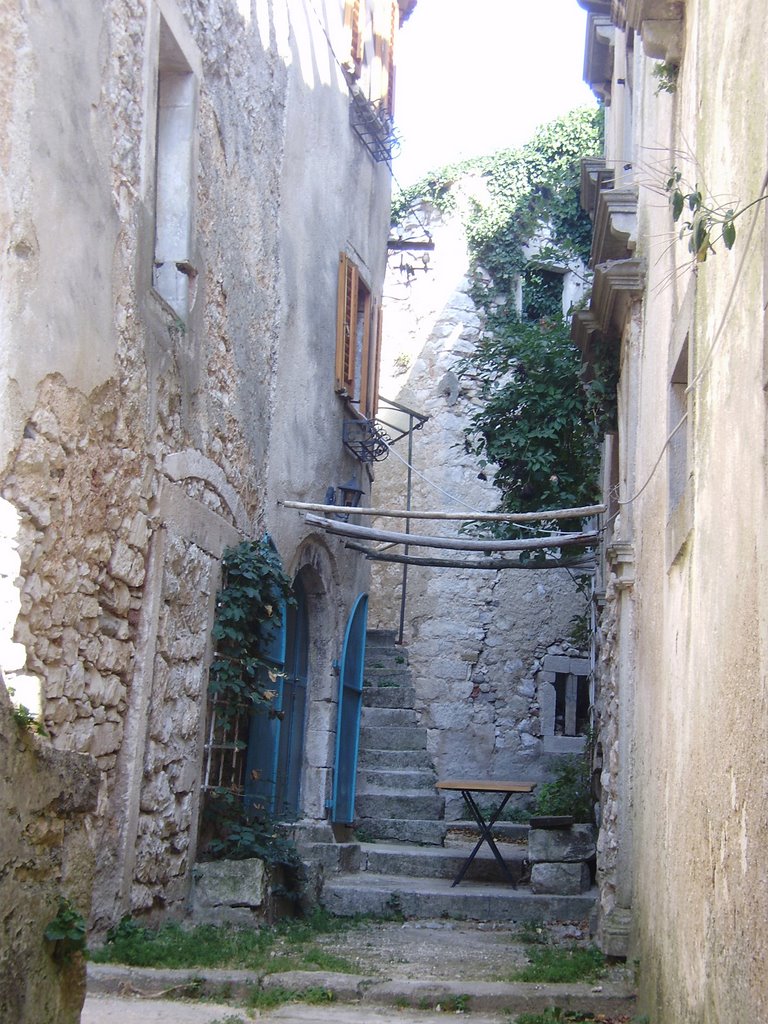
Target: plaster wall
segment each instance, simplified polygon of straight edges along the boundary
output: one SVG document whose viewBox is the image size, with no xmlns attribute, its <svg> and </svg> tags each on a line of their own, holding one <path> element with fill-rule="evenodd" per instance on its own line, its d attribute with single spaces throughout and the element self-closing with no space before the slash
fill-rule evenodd
<svg viewBox="0 0 768 1024">
<path fill-rule="evenodd" d="M 680 73 L 675 94 L 657 93 L 650 60 L 643 58 L 635 84 L 640 201 L 637 253 L 647 261 L 638 359 L 625 332 L 622 367 L 623 497 L 631 500 L 631 523 L 623 510 L 618 537 L 634 544 L 634 581 L 629 611 L 608 587 L 609 614 L 618 613 L 620 644 L 632 662 L 616 675 L 614 728 L 626 728 L 622 756 L 631 768 L 631 797 L 625 806 L 629 819 L 619 830 L 617 843 L 632 842 L 633 956 L 640 961 L 640 1010 L 662 1024 L 765 1018 L 768 1013 L 768 987 L 761 964 L 768 910 L 764 862 L 768 832 L 765 792 L 768 715 L 765 656 L 765 370 L 763 336 L 765 253 L 764 211 L 760 205 L 737 220 L 737 242 L 730 253 L 721 244 L 696 268 L 656 191 L 674 165 L 708 196 L 743 205 L 762 194 L 766 183 L 766 91 L 761 44 L 768 26 L 761 5 L 746 5 L 736 18 L 728 4 L 710 0 L 685 4 Z M 683 509 L 670 508 L 669 451 L 657 462 L 672 427 L 670 381 L 679 342 L 687 333 L 691 352 L 687 422 L 681 429 L 688 458 Z"/>
<path fill-rule="evenodd" d="M 575 618 L 584 612 L 585 601 L 567 572 L 515 570 L 500 572 L 408 566 L 403 634 L 430 749 L 439 777 L 546 778 L 555 759 L 544 751 L 541 704 L 554 688 L 543 680 L 542 659 L 547 655 L 580 655 L 568 638 Z M 427 510 L 494 510 L 500 497 L 490 480 L 491 468 L 484 470 L 464 448 L 464 430 L 477 403 L 477 383 L 458 363 L 471 352 L 483 328 L 482 316 L 471 299 L 467 246 L 459 214 L 445 218 L 423 206 L 418 213 L 436 241 L 427 272 L 402 273 L 398 253 L 391 258 L 385 291 L 385 337 L 382 364 L 381 393 L 430 418 L 412 437 L 413 491 L 412 508 Z M 374 563 L 370 620 L 376 627 L 400 630 L 403 565 Z M 375 504 L 380 507 L 406 507 L 408 440 L 402 439 L 385 461 L 376 464 Z M 458 522 L 412 521 L 412 533 L 456 536 Z M 447 818 L 464 816 L 460 800 L 447 801 Z M 377 522 L 382 529 L 400 529 L 391 519 Z M 405 231 L 415 238 L 421 226 L 414 223 Z M 460 554 L 430 549 L 437 558 Z M 411 554 L 428 555 L 428 549 L 411 549 Z"/>
<path fill-rule="evenodd" d="M 9 681 L 39 705 L 54 748 L 91 753 L 100 770 L 100 792 L 90 836 L 100 852 L 93 921 L 101 929 L 127 913 L 183 913 L 196 851 L 210 637 L 222 553 L 227 546 L 272 530 L 287 572 L 310 566 L 316 574 L 313 669 L 318 696 L 309 723 L 323 737 L 301 795 L 307 815 L 323 818 L 334 735 L 332 658 L 337 657 L 348 610 L 367 580 L 358 560 L 310 535 L 297 514 L 277 513 L 277 497 L 323 496 L 327 486 L 351 475 L 341 444 L 340 402 L 332 392 L 338 251 L 355 245 L 375 281 L 381 281 L 389 195 L 386 170 L 375 166 L 348 126 L 348 92 L 323 30 L 338 34 L 343 4 L 332 4 L 322 25 L 312 4 L 257 1 L 246 11 L 230 0 L 201 5 L 183 0 L 115 0 L 107 4 L 4 6 L 0 19 L 5 50 L 0 91 L 5 126 L 0 144 L 5 180 L 0 217 L 12 244 L 4 251 L 0 288 L 7 313 L 0 336 L 2 449 L 0 475 L 8 516 L 3 516 L 3 665 Z M 170 33 L 174 57 L 194 79 L 195 130 L 188 140 L 192 173 L 187 256 L 173 272 L 186 278 L 187 303 L 169 305 L 153 287 L 158 72 Z M 302 166 L 319 139 L 324 146 Z"/>
</svg>

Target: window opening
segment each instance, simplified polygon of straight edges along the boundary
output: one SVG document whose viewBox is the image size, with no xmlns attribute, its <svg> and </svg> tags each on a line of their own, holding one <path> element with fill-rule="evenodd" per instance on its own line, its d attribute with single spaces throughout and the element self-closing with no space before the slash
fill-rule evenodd
<svg viewBox="0 0 768 1024">
<path fill-rule="evenodd" d="M 196 104 L 197 86 L 195 76 L 165 20 L 161 17 L 158 66 L 155 177 L 155 236 L 153 270 L 153 287 L 182 320 L 186 320 L 189 309 L 193 302 L 196 273 L 192 260 L 192 241 Z"/>
<path fill-rule="evenodd" d="M 555 720 L 554 731 L 555 735 L 574 736 L 582 736 L 587 734 L 589 727 L 589 709 L 590 705 L 589 678 L 568 673 L 556 673 L 555 688 Z"/>
<path fill-rule="evenodd" d="M 688 478 L 688 418 L 670 439 L 668 453 L 668 479 L 669 509 L 671 513 L 677 507 L 684 495 Z M 672 432 L 688 410 L 688 400 L 687 389 L 688 385 L 689 341 L 686 337 L 671 376 L 669 395 L 668 429 Z"/>
</svg>

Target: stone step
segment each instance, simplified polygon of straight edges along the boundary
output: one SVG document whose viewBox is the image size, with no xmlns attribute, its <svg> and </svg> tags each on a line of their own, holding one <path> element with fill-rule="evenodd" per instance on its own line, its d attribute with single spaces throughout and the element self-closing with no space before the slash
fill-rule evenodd
<svg viewBox="0 0 768 1024">
<path fill-rule="evenodd" d="M 357 872 L 365 865 L 361 853 L 360 843 L 346 843 L 318 842 L 307 844 L 299 848 L 302 859 L 314 865 L 321 864 L 326 874 L 335 874 L 341 872 Z"/>
<path fill-rule="evenodd" d="M 407 918 L 448 918 L 484 921 L 527 921 L 582 920 L 590 916 L 598 894 L 595 888 L 579 896 L 536 895 L 524 886 L 515 888 L 508 884 L 464 881 L 453 888 L 449 879 L 377 874 L 369 872 L 341 874 L 326 881 L 321 900 L 326 909 L 337 916 L 350 916 L 363 913 L 378 915 L 398 913 Z"/>
<path fill-rule="evenodd" d="M 362 707 L 361 726 L 365 728 L 415 726 L 420 726 L 419 717 L 413 709 L 385 707 Z"/>
<path fill-rule="evenodd" d="M 445 823 L 438 820 L 366 818 L 361 816 L 355 819 L 355 828 L 361 841 L 387 840 L 408 844 L 425 844 L 442 846 L 445 832 Z"/>
<path fill-rule="evenodd" d="M 395 664 L 381 667 L 375 667 L 366 662 L 364 673 L 363 688 L 377 688 L 407 686 L 412 685 L 413 678 L 410 669 Z"/>
<path fill-rule="evenodd" d="M 361 744 L 358 761 L 358 768 L 366 770 L 373 769 L 434 770 L 431 757 L 425 749 L 400 750 L 363 748 Z"/>
<path fill-rule="evenodd" d="M 399 751 L 426 750 L 426 731 L 423 727 L 413 726 L 402 726 L 398 727 L 361 727 L 359 745 L 362 750 Z"/>
<path fill-rule="evenodd" d="M 429 846 L 409 846 L 404 844 L 362 843 L 360 847 L 360 870 L 382 875 L 404 875 L 414 877 L 454 879 L 472 850 L 472 844 L 448 848 Z M 465 875 L 466 880 L 502 882 L 506 881 L 491 851 L 485 845 L 477 854 Z M 523 874 L 526 858 L 526 847 L 501 843 L 499 850 L 512 877 L 518 882 Z"/>
<path fill-rule="evenodd" d="M 404 819 L 418 819 L 438 821 L 442 816 L 444 809 L 444 801 L 439 795 L 417 790 L 411 791 L 368 793 L 357 793 L 355 810 L 356 818 L 391 820 Z"/>
<path fill-rule="evenodd" d="M 366 631 L 366 639 L 367 645 L 385 645 L 394 646 L 396 641 L 397 631 L 393 629 L 371 629 Z"/>
<path fill-rule="evenodd" d="M 357 773 L 357 794 L 387 790 L 428 790 L 434 792 L 436 777 L 434 771 L 426 769 L 394 769 L 376 769 L 360 768 Z"/>
<path fill-rule="evenodd" d="M 475 836 L 479 838 L 479 829 L 476 823 L 470 820 L 452 820 L 446 822 L 446 842 L 462 843 L 467 841 L 467 836 Z M 527 824 L 500 821 L 493 826 L 493 834 L 496 839 L 502 838 L 511 841 L 527 841 L 529 828 Z"/>
<path fill-rule="evenodd" d="M 415 704 L 415 689 L 411 686 L 375 687 L 364 687 L 363 694 L 363 708 L 385 707 L 413 709 Z"/>
</svg>

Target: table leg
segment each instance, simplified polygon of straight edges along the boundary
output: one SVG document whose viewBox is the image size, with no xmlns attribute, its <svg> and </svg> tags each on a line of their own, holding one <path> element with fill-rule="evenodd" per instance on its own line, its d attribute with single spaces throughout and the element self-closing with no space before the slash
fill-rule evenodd
<svg viewBox="0 0 768 1024">
<path fill-rule="evenodd" d="M 492 829 L 510 798 L 511 793 L 506 793 L 500 805 L 486 822 L 470 791 L 462 790 L 462 795 L 471 814 L 480 829 L 481 835 L 478 841 L 457 875 L 452 884 L 452 888 L 460 883 L 484 841 L 488 844 L 501 870 L 503 875 L 512 886 L 516 888 L 516 884 L 497 847 L 492 834 Z"/>
</svg>

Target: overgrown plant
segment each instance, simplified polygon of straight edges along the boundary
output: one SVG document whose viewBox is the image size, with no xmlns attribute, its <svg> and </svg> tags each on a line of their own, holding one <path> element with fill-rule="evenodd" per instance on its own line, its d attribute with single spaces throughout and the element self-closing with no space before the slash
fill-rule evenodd
<svg viewBox="0 0 768 1024">
<path fill-rule="evenodd" d="M 86 923 L 83 916 L 68 898 L 60 895 L 56 914 L 49 922 L 44 931 L 44 937 L 52 946 L 52 954 L 55 961 L 62 963 L 68 963 L 74 954 L 86 951 Z"/>
<path fill-rule="evenodd" d="M 564 325 L 553 320 L 534 323 L 494 316 L 473 354 L 460 365 L 462 375 L 472 374 L 477 379 L 479 404 L 470 419 L 466 442 L 467 450 L 477 456 L 482 465 L 495 465 L 494 482 L 502 493 L 501 508 L 512 513 L 592 504 L 598 496 L 599 439 L 605 424 L 605 409 L 582 379 L 582 360 Z"/>
<path fill-rule="evenodd" d="M 581 157 L 601 151 L 603 111 L 584 108 L 543 126 L 526 146 L 469 161 L 433 173 L 399 199 L 392 211 L 396 222 L 404 220 L 408 208 L 421 198 L 447 207 L 454 183 L 470 175 L 483 181 L 486 199 L 468 198 L 464 221 L 475 278 L 472 298 L 485 312 L 485 330 L 475 352 L 460 364 L 457 372 L 478 382 L 478 401 L 465 444 L 481 463 L 493 467 L 494 482 L 502 493 L 501 510 L 514 512 L 590 504 L 598 497 L 599 439 L 615 415 L 617 365 L 614 353 L 600 353 L 590 381 L 582 379 L 582 358 L 564 325 L 562 305 L 562 268 L 587 264 L 591 243 L 591 222 L 579 203 Z M 517 283 L 522 279 L 522 312 L 516 306 Z M 536 242 L 535 257 L 527 248 Z"/>
<path fill-rule="evenodd" d="M 225 859 L 240 860 L 256 857 L 271 865 L 281 865 L 294 869 L 300 866 L 300 858 L 294 842 L 281 833 L 269 814 L 262 808 L 252 808 L 252 814 L 246 816 L 241 797 L 230 790 L 223 788 L 217 788 L 207 794 L 203 812 L 205 825 L 210 829 L 212 835 L 203 852 L 203 859 Z"/>
<path fill-rule="evenodd" d="M 665 183 L 665 190 L 668 195 L 674 223 L 680 223 L 679 238 L 688 238 L 688 247 L 697 263 L 705 262 L 708 256 L 716 252 L 715 245 L 721 241 L 727 250 L 732 249 L 736 239 L 736 220 L 752 207 L 768 198 L 765 193 L 743 206 L 719 203 L 700 189 L 698 184 L 691 187 L 683 181 L 682 174 L 677 168 L 673 168 Z"/>
<path fill-rule="evenodd" d="M 662 92 L 673 94 L 677 91 L 677 83 L 679 75 L 679 64 L 675 62 L 659 62 L 654 65 L 651 72 L 653 76 L 657 81 L 656 95 Z"/>
<path fill-rule="evenodd" d="M 281 626 L 284 606 L 294 602 L 290 581 L 283 571 L 278 553 L 267 538 L 257 542 L 248 541 L 226 550 L 222 561 L 223 583 L 217 595 L 213 637 L 215 645 L 209 688 L 226 712 L 244 706 L 269 705 L 276 695 L 273 686 L 278 677 L 278 669 L 268 653 L 273 634 Z"/>
<path fill-rule="evenodd" d="M 12 715 L 15 722 L 21 729 L 30 731 L 42 736 L 48 736 L 44 723 L 25 705 L 20 703 L 13 705 Z M 8 693 L 12 699 L 15 695 L 15 689 L 12 687 L 7 687 Z"/>
<path fill-rule="evenodd" d="M 591 790 L 591 772 L 590 768 L 591 746 L 588 742 L 584 754 L 559 759 L 552 780 L 538 786 L 537 790 L 534 814 L 545 816 L 572 816 L 577 822 L 592 823 L 594 814 Z"/>
</svg>

